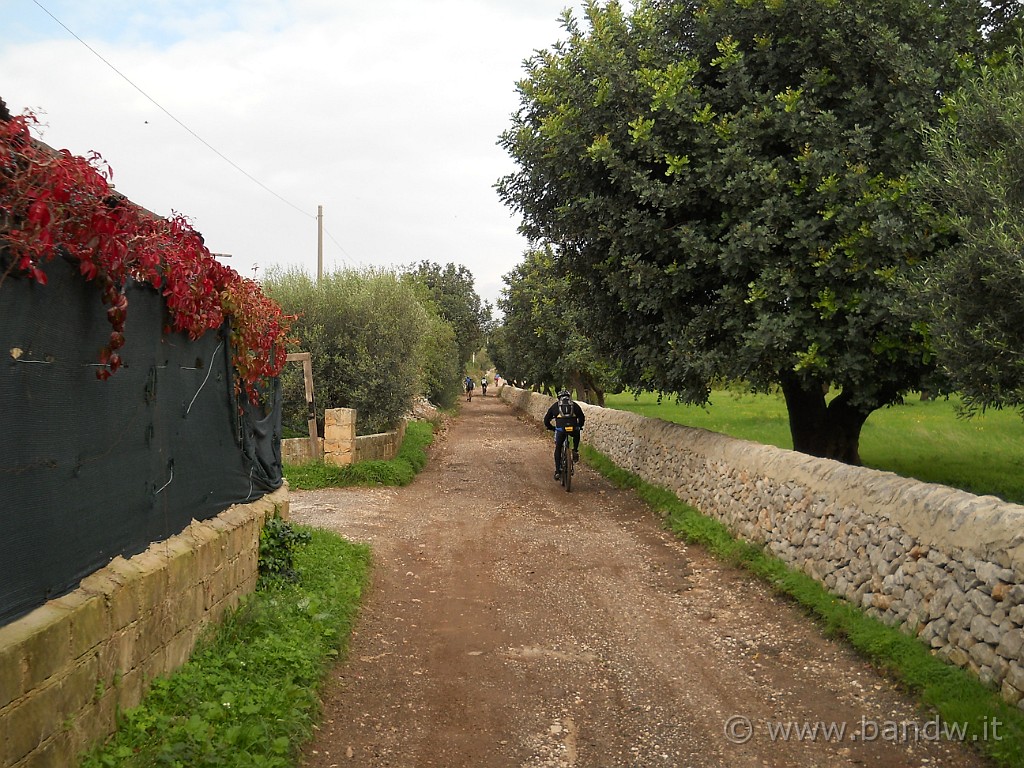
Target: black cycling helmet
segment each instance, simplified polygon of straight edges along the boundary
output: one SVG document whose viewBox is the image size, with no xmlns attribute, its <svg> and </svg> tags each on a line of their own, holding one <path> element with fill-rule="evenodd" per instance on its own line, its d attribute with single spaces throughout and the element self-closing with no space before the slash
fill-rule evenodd
<svg viewBox="0 0 1024 768">
<path fill-rule="evenodd" d="M 571 399 L 571 394 L 567 389 L 563 389 L 558 392 L 557 398 L 560 400 L 565 399 Z"/>
</svg>

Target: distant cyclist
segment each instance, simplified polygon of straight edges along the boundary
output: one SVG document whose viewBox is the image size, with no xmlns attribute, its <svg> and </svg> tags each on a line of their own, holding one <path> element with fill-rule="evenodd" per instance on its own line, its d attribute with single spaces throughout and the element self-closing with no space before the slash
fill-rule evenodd
<svg viewBox="0 0 1024 768">
<path fill-rule="evenodd" d="M 555 445 L 554 454 L 555 470 L 554 479 L 557 481 L 561 479 L 561 469 L 560 454 L 562 446 L 568 436 L 565 430 L 557 427 L 555 422 L 558 417 L 569 418 L 575 417 L 577 428 L 572 432 L 573 448 L 573 460 L 578 461 L 579 457 L 578 452 L 581 433 L 585 422 L 585 415 L 579 404 L 572 400 L 570 392 L 563 389 L 558 394 L 556 402 L 549 408 L 544 417 L 544 424 L 547 429 L 555 432 Z"/>
<path fill-rule="evenodd" d="M 473 380 L 467 375 L 464 380 L 464 384 L 465 390 L 467 397 L 467 401 L 471 401 L 474 384 Z"/>
<path fill-rule="evenodd" d="M 488 385 L 486 376 L 481 378 L 481 392 L 482 396 L 486 397 L 487 389 Z"/>
</svg>

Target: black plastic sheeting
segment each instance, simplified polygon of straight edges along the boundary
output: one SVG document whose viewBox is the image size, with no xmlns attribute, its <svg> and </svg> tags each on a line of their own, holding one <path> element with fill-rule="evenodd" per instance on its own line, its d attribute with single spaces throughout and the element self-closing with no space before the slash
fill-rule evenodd
<svg viewBox="0 0 1024 768">
<path fill-rule="evenodd" d="M 240 412 L 234 393 L 227 328 L 208 332 L 196 342 L 181 334 L 163 334 L 167 320 L 163 297 L 149 286 L 129 285 L 123 366 L 106 381 L 96 379 L 99 353 L 111 331 L 97 286 L 83 281 L 72 263 L 59 259 L 47 265 L 48 286 L 9 274 L 0 287 L 0 626 L 77 586 L 80 580 L 119 555 L 128 557 L 186 528 L 192 519 L 207 520 L 233 504 L 250 501 L 281 486 L 279 383 L 261 411 L 244 402 Z"/>
</svg>

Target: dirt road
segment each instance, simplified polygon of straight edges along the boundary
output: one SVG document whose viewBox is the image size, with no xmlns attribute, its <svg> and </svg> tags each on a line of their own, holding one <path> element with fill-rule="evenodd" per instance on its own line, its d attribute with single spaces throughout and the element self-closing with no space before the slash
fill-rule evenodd
<svg viewBox="0 0 1024 768">
<path fill-rule="evenodd" d="M 304 765 L 316 768 L 341 766 L 469 768 L 599 767 L 890 766 L 982 766 L 987 764 L 960 744 L 932 740 L 935 723 L 843 645 L 824 639 L 809 619 L 752 578 L 671 537 L 644 505 L 581 465 L 570 495 L 553 481 L 550 433 L 522 420 L 495 397 L 475 397 L 434 444 L 429 465 L 409 488 L 293 492 L 293 520 L 324 527 L 373 546 L 374 573 L 347 660 L 336 667 L 324 693 L 325 719 L 314 742 L 305 750 Z"/>
</svg>

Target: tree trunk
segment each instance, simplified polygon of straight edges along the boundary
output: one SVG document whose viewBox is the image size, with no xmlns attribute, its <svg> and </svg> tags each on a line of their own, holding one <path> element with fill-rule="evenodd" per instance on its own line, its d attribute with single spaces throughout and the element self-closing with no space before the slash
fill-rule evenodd
<svg viewBox="0 0 1024 768">
<path fill-rule="evenodd" d="M 853 407 L 850 403 L 850 393 L 843 391 L 827 404 L 823 388 L 816 382 L 809 386 L 801 383 L 796 377 L 783 377 L 782 388 L 787 407 L 794 450 L 818 457 L 832 459 L 853 465 L 860 465 L 859 440 L 862 428 L 871 411 Z"/>
<path fill-rule="evenodd" d="M 594 377 L 588 373 L 589 374 L 584 374 L 587 385 L 588 393 L 592 393 L 593 397 L 586 402 L 592 402 L 601 407 L 605 407 L 605 395 L 604 390 L 600 388 L 594 379 Z"/>
<path fill-rule="evenodd" d="M 569 383 L 567 388 L 571 394 L 575 391 L 575 399 L 578 401 L 589 402 L 587 388 L 585 381 L 579 373 L 574 372 L 569 375 Z"/>
<path fill-rule="evenodd" d="M 577 399 L 583 402 L 594 404 L 604 407 L 605 403 L 605 393 L 596 383 L 593 376 L 587 372 L 577 372 L 572 375 L 571 379 L 577 395 Z"/>
</svg>

